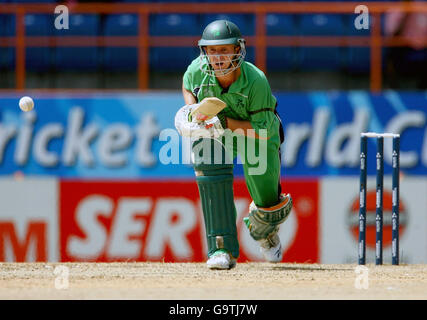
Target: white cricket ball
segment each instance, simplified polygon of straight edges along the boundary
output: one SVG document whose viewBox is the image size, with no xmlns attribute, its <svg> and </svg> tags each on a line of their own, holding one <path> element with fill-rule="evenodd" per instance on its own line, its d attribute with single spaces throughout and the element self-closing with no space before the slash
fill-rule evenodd
<svg viewBox="0 0 427 320">
<path fill-rule="evenodd" d="M 27 96 L 25 96 L 20 99 L 19 104 L 20 109 L 25 112 L 31 111 L 34 107 L 34 102 L 32 98 Z"/>
</svg>

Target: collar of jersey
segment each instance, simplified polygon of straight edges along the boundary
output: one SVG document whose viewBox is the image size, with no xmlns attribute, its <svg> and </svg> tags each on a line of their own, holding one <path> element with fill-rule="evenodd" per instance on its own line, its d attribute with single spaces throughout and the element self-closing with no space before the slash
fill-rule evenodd
<svg viewBox="0 0 427 320">
<path fill-rule="evenodd" d="M 246 73 L 245 75 L 246 68 L 245 61 L 241 64 L 240 68 L 241 72 L 239 76 L 230 86 L 227 91 L 227 93 L 240 93 L 241 89 L 242 88 L 246 86 L 247 79 L 246 78 Z M 215 83 L 218 87 L 222 88 L 221 87 L 217 78 L 215 76 Z"/>
</svg>

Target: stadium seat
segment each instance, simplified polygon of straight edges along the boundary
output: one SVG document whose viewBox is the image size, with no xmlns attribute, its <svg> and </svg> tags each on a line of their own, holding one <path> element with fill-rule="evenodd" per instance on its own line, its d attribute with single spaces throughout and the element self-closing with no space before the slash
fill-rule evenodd
<svg viewBox="0 0 427 320">
<path fill-rule="evenodd" d="M 298 0 L 295 2 L 345 2 L 347 1 L 337 0 Z M 346 0 L 349 2 L 352 0 Z M 289 0 L 291 1 L 293 0 Z"/>
<path fill-rule="evenodd" d="M 0 14 L 0 26 L 1 26 L 0 30 L 0 34 L 1 34 L 4 36 L 14 36 L 15 34 L 15 15 L 4 14 Z"/>
<path fill-rule="evenodd" d="M 408 62 L 412 63 L 413 62 L 420 62 L 425 63 L 427 60 L 427 50 L 425 47 L 424 49 L 416 50 L 411 51 L 408 55 L 407 58 Z"/>
<path fill-rule="evenodd" d="M 251 62 L 251 63 L 255 64 L 255 47 L 251 46 L 252 47 L 247 47 L 246 50 L 247 51 L 246 54 L 245 61 Z"/>
<path fill-rule="evenodd" d="M 150 16 L 150 35 L 157 36 L 200 36 L 202 31 L 198 15 L 188 14 L 158 14 Z M 184 71 L 190 62 L 199 55 L 199 50 L 196 45 L 189 47 L 155 47 L 150 49 L 150 66 L 155 71 L 165 72 L 170 71 L 179 72 Z"/>
<path fill-rule="evenodd" d="M 267 69 L 270 71 L 285 71 L 291 69 L 295 64 L 295 52 L 294 48 L 286 47 L 267 47 Z"/>
<path fill-rule="evenodd" d="M 301 69 L 308 70 L 335 70 L 340 69 L 343 65 L 343 48 L 337 47 L 298 47 L 299 57 L 299 62 L 298 63 Z M 305 14 L 300 17 L 300 36 L 338 36 L 342 35 L 344 26 L 340 15 L 328 14 Z"/>
<path fill-rule="evenodd" d="M 347 66 L 348 71 L 355 73 L 364 73 L 369 72 L 370 68 L 370 48 L 360 47 L 349 47 L 348 50 L 348 68 Z"/>
<path fill-rule="evenodd" d="M 99 65 L 99 59 L 98 54 L 100 50 L 96 47 L 58 47 L 55 51 L 55 65 L 58 70 L 83 70 L 94 71 Z M 55 34 L 58 36 L 95 36 L 99 35 L 99 23 L 100 19 L 98 15 L 88 14 L 72 14 L 69 19 L 69 29 L 59 30 L 55 29 Z"/>
<path fill-rule="evenodd" d="M 197 47 L 155 47 L 150 49 L 150 66 L 152 71 L 167 72 L 184 72 L 191 61 L 199 56 L 200 52 Z"/>
<path fill-rule="evenodd" d="M 266 15 L 266 31 L 268 36 L 294 36 L 296 33 L 295 17 L 293 15 L 285 14 L 277 14 L 271 13 Z M 291 68 L 294 64 L 295 48 L 289 47 L 267 47 L 267 70 L 283 71 Z"/>
<path fill-rule="evenodd" d="M 15 16 L 13 15 L 0 14 L 0 37 L 9 37 L 15 35 Z M 15 51 L 14 47 L 0 47 L 0 68 L 4 68 L 10 70 L 15 68 Z"/>
<path fill-rule="evenodd" d="M 370 47 L 348 47 L 346 51 L 347 51 L 347 70 L 353 73 L 364 73 L 369 72 L 370 66 Z M 345 22 L 345 34 L 349 36 L 370 36 L 370 29 L 357 29 L 355 26 L 355 19 L 357 16 L 357 14 L 350 15 L 344 15 L 343 18 Z M 372 25 L 372 18 L 370 22 Z"/>
<path fill-rule="evenodd" d="M 369 72 L 370 68 L 370 47 L 349 47 L 347 51 L 348 67 L 347 69 L 351 72 L 358 73 L 365 73 Z M 369 36 L 371 33 L 374 17 L 370 16 L 370 20 L 369 21 L 370 25 L 370 29 L 355 29 L 354 21 L 358 14 L 353 14 L 351 15 L 344 15 L 344 19 L 346 28 L 346 35 L 355 36 Z M 384 14 L 381 19 L 381 32 L 384 36 L 385 24 Z M 383 69 L 385 65 L 384 63 L 387 52 L 388 52 L 386 48 L 382 51 Z"/>
<path fill-rule="evenodd" d="M 25 29 L 26 35 L 31 36 L 51 36 L 52 32 L 53 20 L 51 15 L 43 14 L 27 14 L 25 17 Z M 50 67 L 51 61 L 51 53 L 52 49 L 48 47 L 31 47 L 26 49 L 26 69 L 33 71 L 44 71 Z"/>
<path fill-rule="evenodd" d="M 122 0 L 122 2 L 133 3 L 139 3 L 152 2 L 156 2 L 158 1 L 150 0 Z"/>
<path fill-rule="evenodd" d="M 214 2 L 220 2 L 217 0 L 200 0 L 202 1 L 198 1 L 201 2 L 211 3 Z M 252 0 L 247 1 L 237 0 L 230 0 L 227 2 L 249 2 Z"/>
<path fill-rule="evenodd" d="M 198 2 L 202 2 L 198 0 L 184 0 L 186 1 L 182 0 L 157 0 L 153 2 L 162 3 L 180 3 L 184 2 L 184 3 L 188 2 L 191 3 Z"/>
<path fill-rule="evenodd" d="M 137 59 L 138 51 L 136 47 L 105 47 L 104 52 L 104 68 L 107 70 L 118 70 L 125 71 L 134 70 L 137 66 Z M 114 14 L 106 17 L 104 28 L 104 36 L 136 36 L 138 33 L 138 17 L 134 14 Z"/>
<path fill-rule="evenodd" d="M 7 2 L 14 3 L 55 3 L 60 1 L 54 0 L 10 0 Z"/>
<path fill-rule="evenodd" d="M 266 22 L 266 29 L 267 35 L 295 35 L 297 31 L 295 23 L 295 16 L 288 14 L 281 14 L 269 13 L 266 16 L 265 24 Z"/>
<path fill-rule="evenodd" d="M 158 36 L 189 35 L 200 35 L 202 31 L 198 17 L 198 15 L 192 14 L 156 14 L 150 16 L 150 24 L 149 22 L 150 35 Z"/>
</svg>

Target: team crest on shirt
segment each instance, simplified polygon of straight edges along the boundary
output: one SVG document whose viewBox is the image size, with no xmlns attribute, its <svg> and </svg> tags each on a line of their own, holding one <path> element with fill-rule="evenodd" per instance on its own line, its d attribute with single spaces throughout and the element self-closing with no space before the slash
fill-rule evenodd
<svg viewBox="0 0 427 320">
<path fill-rule="evenodd" d="M 246 108 L 246 106 L 244 100 L 240 98 L 238 98 L 234 100 L 234 99 L 229 102 L 229 105 L 235 114 L 236 113 L 239 117 L 243 118 L 246 118 L 248 115 Z"/>
<path fill-rule="evenodd" d="M 244 109 L 244 104 L 242 99 L 238 99 L 237 101 L 237 105 L 239 109 Z"/>
<path fill-rule="evenodd" d="M 235 110 L 240 114 L 246 114 L 246 110 L 245 105 L 242 99 L 240 98 L 239 98 L 234 106 Z"/>
</svg>

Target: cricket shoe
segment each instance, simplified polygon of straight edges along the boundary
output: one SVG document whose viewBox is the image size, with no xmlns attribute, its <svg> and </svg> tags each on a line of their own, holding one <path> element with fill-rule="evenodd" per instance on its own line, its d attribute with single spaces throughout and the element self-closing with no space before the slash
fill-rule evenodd
<svg viewBox="0 0 427 320">
<path fill-rule="evenodd" d="M 216 252 L 211 255 L 206 263 L 209 269 L 226 270 L 234 268 L 236 265 L 236 259 L 232 258 L 230 254 L 227 251 L 223 250 L 217 250 Z"/>
<path fill-rule="evenodd" d="M 277 233 L 274 233 L 274 235 L 272 235 L 265 239 L 259 240 L 258 242 L 260 245 L 260 250 L 264 257 L 268 262 L 275 263 L 281 262 L 283 257 L 283 252 L 281 244 L 280 239 Z"/>
</svg>

